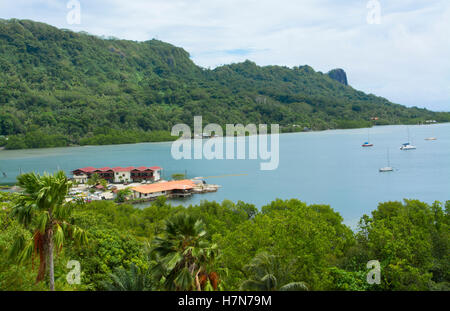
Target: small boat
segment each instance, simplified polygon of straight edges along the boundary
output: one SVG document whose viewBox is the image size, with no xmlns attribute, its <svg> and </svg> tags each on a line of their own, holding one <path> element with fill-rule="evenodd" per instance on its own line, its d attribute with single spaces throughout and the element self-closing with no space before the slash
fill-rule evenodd
<svg viewBox="0 0 450 311">
<path fill-rule="evenodd" d="M 385 168 L 381 168 L 380 167 L 379 172 L 392 172 L 395 170 L 391 167 L 383 167 Z"/>
<path fill-rule="evenodd" d="M 400 148 L 400 150 L 413 150 L 417 149 L 415 145 L 410 144 L 410 136 L 409 127 L 408 130 L 408 142 L 403 144 Z"/>
<path fill-rule="evenodd" d="M 390 165 L 389 149 L 388 148 L 387 155 L 387 160 L 388 166 L 384 167 L 379 169 L 379 172 L 393 172 L 394 170 Z"/>
<path fill-rule="evenodd" d="M 400 148 L 400 150 L 413 150 L 417 149 L 416 146 L 412 145 L 409 143 L 404 143 Z"/>
<path fill-rule="evenodd" d="M 435 137 L 429 137 L 424 139 L 427 141 L 434 141 L 438 139 Z"/>
<path fill-rule="evenodd" d="M 371 143 L 370 142 L 370 133 L 368 129 L 368 141 L 363 144 L 362 143 L 362 147 L 372 147 L 375 146 Z"/>
</svg>

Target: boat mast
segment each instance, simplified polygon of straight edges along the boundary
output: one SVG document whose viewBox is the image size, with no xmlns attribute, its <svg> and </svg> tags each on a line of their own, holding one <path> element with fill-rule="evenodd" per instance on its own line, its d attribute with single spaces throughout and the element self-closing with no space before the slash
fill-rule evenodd
<svg viewBox="0 0 450 311">
<path fill-rule="evenodd" d="M 388 167 L 390 167 L 390 161 L 389 148 L 387 150 L 387 157 L 388 163 Z"/>
</svg>

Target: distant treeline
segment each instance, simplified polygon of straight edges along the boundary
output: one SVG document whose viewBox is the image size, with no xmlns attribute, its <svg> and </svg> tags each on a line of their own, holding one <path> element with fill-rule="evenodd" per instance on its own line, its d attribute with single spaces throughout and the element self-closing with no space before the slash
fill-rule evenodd
<svg viewBox="0 0 450 311">
<path fill-rule="evenodd" d="M 136 130 L 121 131 L 111 129 L 104 133 L 99 133 L 79 139 L 78 145 L 104 145 L 123 144 L 147 142 L 154 142 L 171 141 L 177 139 L 177 137 L 171 136 L 169 131 L 159 131 L 147 132 Z M 37 130 L 29 133 L 11 136 L 8 140 L 3 142 L 5 149 L 47 148 L 56 147 L 63 147 L 71 145 L 72 143 L 69 137 L 61 134 L 47 134 L 41 131 Z"/>
</svg>

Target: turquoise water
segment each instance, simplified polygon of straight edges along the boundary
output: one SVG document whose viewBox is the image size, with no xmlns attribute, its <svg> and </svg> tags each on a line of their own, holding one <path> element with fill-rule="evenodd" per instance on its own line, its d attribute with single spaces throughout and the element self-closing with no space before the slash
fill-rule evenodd
<svg viewBox="0 0 450 311">
<path fill-rule="evenodd" d="M 271 171 L 259 171 L 260 160 L 174 160 L 171 156 L 171 143 L 147 143 L 131 145 L 95 146 L 9 151 L 0 151 L 0 170 L 7 174 L 6 179 L 0 172 L 0 183 L 14 182 L 15 178 L 20 172 L 34 171 L 41 172 L 62 169 L 68 172 L 76 168 L 88 166 L 100 167 L 109 166 L 160 166 L 164 168 L 163 174 L 167 178 L 174 173 L 187 173 L 188 177 L 204 176 L 208 183 L 218 184 L 223 187 L 216 193 L 201 194 L 173 202 L 186 205 L 198 203 L 202 200 L 213 200 L 220 201 L 227 199 L 252 203 L 260 207 L 277 198 L 287 199 L 297 198 L 308 203 L 317 203 L 328 204 L 342 215 L 347 224 L 354 226 L 361 216 L 375 209 L 379 202 L 409 198 L 419 199 L 431 203 L 436 200 L 445 201 L 450 199 L 450 124 L 409 127 L 411 142 L 418 147 L 415 151 L 399 151 L 401 144 L 407 141 L 408 132 L 406 126 L 383 126 L 370 129 L 370 140 L 375 146 L 371 148 L 362 148 L 361 144 L 367 140 L 368 130 L 363 129 L 284 134 L 280 136 L 280 161 L 278 169 Z M 389 147 L 391 164 L 397 171 L 391 173 L 379 173 L 378 169 L 387 165 L 387 151 Z M 429 136 L 436 136 L 438 141 L 424 141 Z M 239 176 L 222 176 L 234 174 Z"/>
</svg>

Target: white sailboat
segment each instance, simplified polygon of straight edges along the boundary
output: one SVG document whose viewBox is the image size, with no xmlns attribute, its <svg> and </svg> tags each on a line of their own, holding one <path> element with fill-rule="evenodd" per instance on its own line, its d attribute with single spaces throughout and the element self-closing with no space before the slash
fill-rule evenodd
<svg viewBox="0 0 450 311">
<path fill-rule="evenodd" d="M 410 136 L 409 127 L 408 129 L 408 142 L 403 144 L 400 148 L 400 150 L 413 150 L 417 149 L 416 146 L 412 145 L 410 142 Z"/>
<path fill-rule="evenodd" d="M 434 141 L 438 139 L 434 136 L 429 137 L 425 138 L 426 141 Z"/>
<path fill-rule="evenodd" d="M 404 143 L 400 148 L 400 150 L 413 150 L 417 149 L 416 146 L 412 145 L 409 143 Z"/>
<path fill-rule="evenodd" d="M 370 143 L 370 134 L 369 130 L 371 129 L 368 129 L 368 138 L 367 143 L 366 141 L 363 145 L 362 143 L 362 147 L 373 147 L 373 145 L 374 144 Z"/>
<path fill-rule="evenodd" d="M 385 167 L 379 169 L 379 172 L 393 172 L 394 170 L 390 165 L 389 148 L 387 151 L 387 161 L 388 165 Z"/>
</svg>

